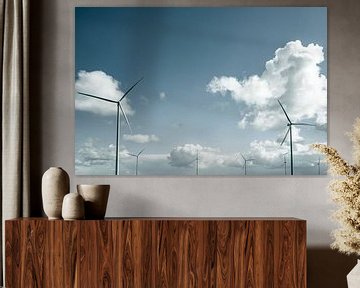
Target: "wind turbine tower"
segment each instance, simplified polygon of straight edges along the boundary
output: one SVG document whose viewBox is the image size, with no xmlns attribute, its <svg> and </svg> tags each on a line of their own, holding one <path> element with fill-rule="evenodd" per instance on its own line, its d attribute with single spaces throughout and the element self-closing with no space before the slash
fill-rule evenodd
<svg viewBox="0 0 360 288">
<path fill-rule="evenodd" d="M 289 152 L 283 154 L 284 171 L 285 175 L 287 175 L 287 163 L 286 156 L 288 153 Z"/>
<path fill-rule="evenodd" d="M 197 153 L 196 162 L 197 162 L 196 167 L 196 174 L 198 177 L 199 173 L 199 152 L 197 149 Z"/>
<path fill-rule="evenodd" d="M 291 171 L 291 175 L 294 175 L 293 155 L 293 146 L 292 131 L 292 127 L 295 126 L 317 126 L 313 124 L 303 123 L 293 123 L 290 119 L 288 115 L 280 101 L 278 99 L 278 102 L 281 107 L 288 121 L 287 128 L 288 126 L 288 129 L 280 145 L 284 145 L 283 144 L 288 134 L 290 135 L 290 157 Z"/>
<path fill-rule="evenodd" d="M 318 169 L 318 175 L 322 174 L 321 173 L 321 161 L 319 156 L 317 163 Z"/>
<path fill-rule="evenodd" d="M 191 164 L 195 162 L 196 161 L 195 171 L 195 175 L 198 176 L 199 174 L 199 151 L 197 150 L 196 158 L 189 162 L 188 164 L 189 166 L 190 164 L 192 168 L 192 165 Z"/>
<path fill-rule="evenodd" d="M 121 102 L 131 91 L 131 90 L 143 80 L 143 77 L 140 79 L 128 89 L 118 101 L 101 97 L 86 93 L 80 92 L 78 92 L 78 94 L 97 99 L 103 101 L 112 103 L 117 105 L 116 132 L 116 148 L 115 171 L 115 175 L 119 175 L 119 165 L 120 167 L 119 158 L 119 150 L 120 128 L 120 110 L 126 121 L 128 128 L 132 134 L 132 130 L 129 121 L 125 112 L 121 104 Z"/>
</svg>

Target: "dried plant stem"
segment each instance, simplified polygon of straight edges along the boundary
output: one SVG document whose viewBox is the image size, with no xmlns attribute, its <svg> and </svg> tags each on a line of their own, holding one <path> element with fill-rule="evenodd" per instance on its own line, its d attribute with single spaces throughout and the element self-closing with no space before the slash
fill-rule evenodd
<svg viewBox="0 0 360 288">
<path fill-rule="evenodd" d="M 338 206 L 338 208 L 333 215 L 333 217 L 338 223 L 342 225 L 339 229 L 335 230 L 332 234 L 334 241 L 331 246 L 334 249 L 336 249 L 346 254 L 356 254 L 360 256 L 360 117 L 355 122 L 352 133 L 349 134 L 351 140 L 353 144 L 353 153 L 355 165 L 351 165 L 343 159 L 335 148 L 322 144 L 314 144 L 312 148 L 324 154 L 329 165 L 330 171 L 336 178 L 330 183 L 329 187 L 331 191 L 331 198 Z"/>
</svg>

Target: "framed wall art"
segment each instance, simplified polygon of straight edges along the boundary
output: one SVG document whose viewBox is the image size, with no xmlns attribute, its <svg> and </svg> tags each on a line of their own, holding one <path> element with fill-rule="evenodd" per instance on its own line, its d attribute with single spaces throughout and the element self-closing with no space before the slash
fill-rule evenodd
<svg viewBox="0 0 360 288">
<path fill-rule="evenodd" d="M 187 176 L 286 175 L 317 175 L 326 173 L 325 164 L 319 154 L 311 149 L 310 143 L 327 143 L 327 9 L 323 7 L 165 7 L 77 7 L 75 11 L 75 132 L 75 169 L 77 175 L 140 175 Z"/>
</svg>

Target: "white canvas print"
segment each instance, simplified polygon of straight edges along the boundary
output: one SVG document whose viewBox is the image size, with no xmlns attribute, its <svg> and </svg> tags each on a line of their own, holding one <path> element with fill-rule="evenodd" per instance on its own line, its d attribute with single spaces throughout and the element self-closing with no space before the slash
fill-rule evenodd
<svg viewBox="0 0 360 288">
<path fill-rule="evenodd" d="M 195 8 L 133 7 L 77 7 L 75 13 L 76 30 L 75 67 L 75 105 L 76 127 L 75 150 L 75 169 L 77 175 L 200 176 L 214 176 L 315 175 L 326 174 L 326 165 L 321 156 L 311 149 L 311 143 L 327 143 L 327 9 L 323 7 L 199 7 Z"/>
</svg>

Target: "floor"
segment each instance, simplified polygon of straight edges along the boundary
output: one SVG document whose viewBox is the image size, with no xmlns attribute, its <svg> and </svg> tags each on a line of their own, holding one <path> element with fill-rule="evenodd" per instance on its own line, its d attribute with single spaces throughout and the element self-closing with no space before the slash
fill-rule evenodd
<svg viewBox="0 0 360 288">
<path fill-rule="evenodd" d="M 347 288 L 346 276 L 352 269 L 356 264 L 357 256 L 349 256 L 345 255 L 333 250 L 329 249 L 308 249 L 307 254 L 307 261 L 308 265 L 307 269 L 308 279 L 308 288 Z"/>
</svg>

